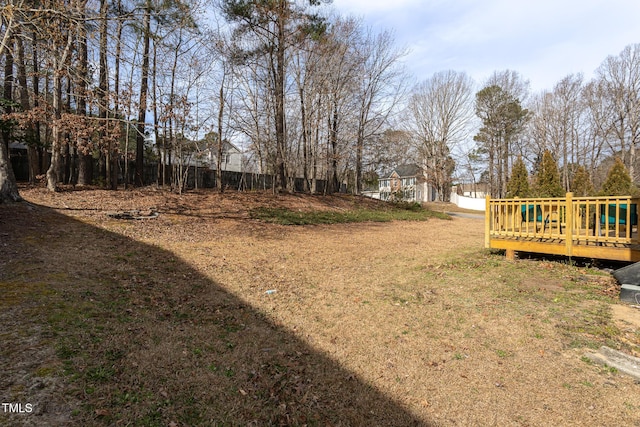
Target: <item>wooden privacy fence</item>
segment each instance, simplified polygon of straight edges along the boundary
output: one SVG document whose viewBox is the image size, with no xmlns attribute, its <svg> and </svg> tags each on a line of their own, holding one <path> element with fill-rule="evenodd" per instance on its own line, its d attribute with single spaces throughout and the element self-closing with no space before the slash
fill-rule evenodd
<svg viewBox="0 0 640 427">
<path fill-rule="evenodd" d="M 638 207 L 640 199 L 628 196 L 580 197 L 573 197 L 572 193 L 567 193 L 565 198 L 532 198 L 496 199 L 486 198 L 485 233 L 485 247 L 490 248 L 507 249 L 507 257 L 513 257 L 515 251 L 533 252 L 558 255 L 627 261 L 640 261 L 640 241 L 638 237 Z"/>
</svg>

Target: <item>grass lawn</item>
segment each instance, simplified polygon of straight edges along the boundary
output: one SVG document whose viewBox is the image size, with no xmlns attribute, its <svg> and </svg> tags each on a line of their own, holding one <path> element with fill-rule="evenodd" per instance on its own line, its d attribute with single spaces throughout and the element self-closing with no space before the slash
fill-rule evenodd
<svg viewBox="0 0 640 427">
<path fill-rule="evenodd" d="M 591 364 L 583 354 L 604 344 L 638 356 L 640 351 L 639 328 L 615 319 L 617 288 L 609 274 L 593 267 L 536 259 L 509 261 L 483 249 L 483 220 L 443 216 L 346 196 L 329 197 L 254 193 L 191 193 L 180 196 L 150 189 L 113 192 L 98 190 L 55 193 L 25 188 L 21 193 L 28 202 L 0 207 L 0 400 L 31 405 L 31 413 L 13 414 L 0 412 L 0 425 L 144 426 L 289 425 L 444 425 L 637 425 L 640 421 L 640 384 L 612 369 Z M 105 212 L 134 209 L 158 211 L 157 219 L 131 221 L 112 219 Z"/>
</svg>

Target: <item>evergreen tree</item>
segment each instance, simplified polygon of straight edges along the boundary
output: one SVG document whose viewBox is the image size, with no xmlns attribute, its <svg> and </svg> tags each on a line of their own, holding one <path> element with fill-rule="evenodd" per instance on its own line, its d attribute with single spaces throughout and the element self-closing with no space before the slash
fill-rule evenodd
<svg viewBox="0 0 640 427">
<path fill-rule="evenodd" d="M 530 189 L 528 179 L 528 173 L 524 162 L 521 156 L 518 157 L 512 168 L 512 174 L 508 183 L 507 184 L 507 198 L 520 197 L 528 197 L 530 193 Z"/>
<path fill-rule="evenodd" d="M 622 196 L 633 195 L 636 191 L 626 167 L 620 158 L 616 158 L 614 164 L 610 169 L 608 173 L 607 178 L 600 191 L 600 195 L 607 196 Z"/>
<path fill-rule="evenodd" d="M 576 171 L 574 175 L 572 184 L 571 188 L 574 195 L 580 197 L 584 197 L 593 195 L 594 191 L 593 185 L 590 177 L 585 167 L 579 166 Z"/>
<path fill-rule="evenodd" d="M 246 58 L 263 56 L 269 72 L 270 80 L 267 85 L 273 105 L 276 149 L 274 165 L 275 185 L 276 190 L 288 189 L 287 170 L 286 166 L 288 153 L 286 116 L 286 85 L 288 76 L 286 63 L 288 51 L 298 42 L 310 37 L 317 38 L 326 32 L 327 24 L 323 18 L 312 10 L 306 9 L 320 6 L 321 0 L 222 0 L 221 5 L 222 11 L 228 22 L 237 24 L 234 31 L 238 43 L 248 47 L 243 54 Z"/>
<path fill-rule="evenodd" d="M 535 192 L 537 197 L 562 197 L 565 193 L 561 185 L 560 180 L 559 172 L 556 161 L 549 150 L 545 150 L 539 170 L 536 181 Z"/>
<path fill-rule="evenodd" d="M 480 149 L 487 155 L 488 167 L 490 174 L 490 187 L 491 195 L 495 197 L 503 197 L 508 190 L 506 184 L 509 171 L 508 167 L 510 162 L 512 146 L 514 142 L 523 131 L 530 116 L 528 110 L 522 107 L 519 99 L 512 94 L 497 85 L 491 85 L 483 89 L 476 94 L 476 115 L 482 120 L 482 126 L 474 138 Z"/>
</svg>

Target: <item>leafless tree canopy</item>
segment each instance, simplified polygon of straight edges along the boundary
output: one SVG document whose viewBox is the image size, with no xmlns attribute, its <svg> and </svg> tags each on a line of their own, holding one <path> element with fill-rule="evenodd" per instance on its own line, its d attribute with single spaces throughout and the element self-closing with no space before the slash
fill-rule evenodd
<svg viewBox="0 0 640 427">
<path fill-rule="evenodd" d="M 473 116 L 473 81 L 464 73 L 458 73 L 454 71 L 447 71 L 438 73 L 419 84 L 414 88 L 409 104 L 409 109 L 411 113 L 411 128 L 417 144 L 428 179 L 435 187 L 440 198 L 447 194 L 447 189 L 451 183 L 452 150 L 464 142 L 468 137 L 470 130 L 470 123 Z"/>
<path fill-rule="evenodd" d="M 319 178 L 328 182 L 323 191 L 333 192 L 345 187 L 357 194 L 370 177 L 399 161 L 424 164 L 429 179 L 442 195 L 455 180 L 487 181 L 498 196 L 504 192 L 515 157 L 522 156 L 533 176 L 544 150 L 551 150 L 561 170 L 563 187 L 570 191 L 575 170 L 584 166 L 597 188 L 614 156 L 622 157 L 635 182 L 638 178 L 636 147 L 640 138 L 640 45 L 632 45 L 605 59 L 590 82 L 579 74 L 565 77 L 547 92 L 530 94 L 528 81 L 515 71 L 497 71 L 478 86 L 462 71 L 440 71 L 409 90 L 402 62 L 407 50 L 396 45 L 392 31 L 373 31 L 357 19 L 337 15 L 319 1 L 287 0 L 264 2 L 248 0 L 219 0 L 215 6 L 198 0 L 48 0 L 35 3 L 22 0 L 6 0 L 0 14 L 0 60 L 4 74 L 0 162 L 0 195 L 5 201 L 19 198 L 9 158 L 9 144 L 17 141 L 27 147 L 30 180 L 35 181 L 44 176 L 51 191 L 61 184 L 79 185 L 98 183 L 113 189 L 121 185 L 155 182 L 183 191 L 189 164 L 220 170 L 224 144 L 231 141 L 243 149 L 243 169 L 273 175 L 276 189 L 291 190 L 294 177 L 303 178 L 307 191 L 316 191 Z M 158 164 L 156 176 L 148 176 L 144 164 Z"/>
</svg>

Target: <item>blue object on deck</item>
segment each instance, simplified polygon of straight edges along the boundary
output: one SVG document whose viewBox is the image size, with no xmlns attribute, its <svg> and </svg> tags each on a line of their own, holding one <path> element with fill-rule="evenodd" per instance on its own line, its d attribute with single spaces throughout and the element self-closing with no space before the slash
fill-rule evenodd
<svg viewBox="0 0 640 427">
<path fill-rule="evenodd" d="M 609 204 L 607 210 L 605 205 L 600 205 L 600 223 L 603 224 L 607 223 L 610 225 L 616 225 L 616 204 Z M 627 204 L 619 204 L 619 216 L 618 225 L 626 225 L 627 217 Z M 630 213 L 630 221 L 631 225 L 637 225 L 638 221 L 637 208 L 637 204 L 631 204 Z"/>
<path fill-rule="evenodd" d="M 521 205 L 522 222 L 532 222 L 536 221 L 538 222 L 542 222 L 542 211 L 540 205 L 532 204 Z"/>
</svg>

